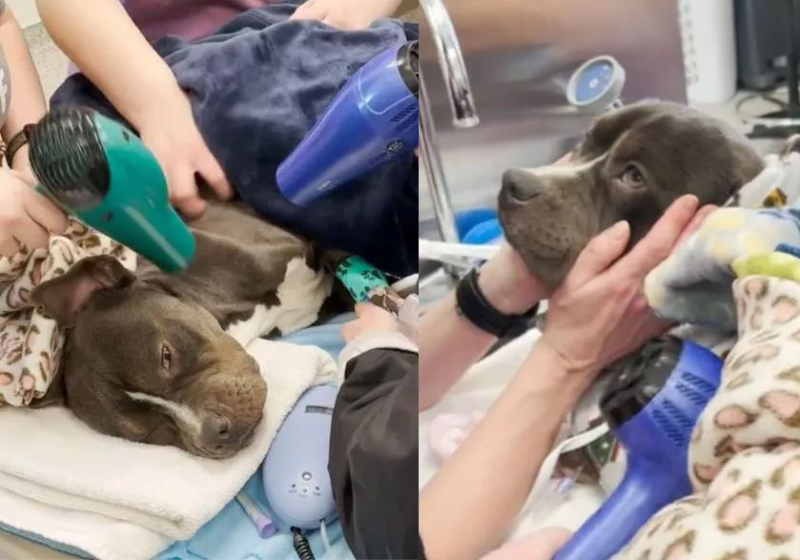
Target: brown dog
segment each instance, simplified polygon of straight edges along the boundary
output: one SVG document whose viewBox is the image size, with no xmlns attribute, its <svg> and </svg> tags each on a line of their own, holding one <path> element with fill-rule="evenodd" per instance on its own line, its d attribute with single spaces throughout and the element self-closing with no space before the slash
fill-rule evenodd
<svg viewBox="0 0 800 560">
<path fill-rule="evenodd" d="M 764 168 L 763 160 L 747 142 L 746 138 L 720 122 L 688 107 L 669 103 L 641 103 L 607 114 L 599 118 L 576 149 L 569 164 L 565 166 L 509 170 L 504 174 L 499 199 L 499 214 L 507 239 L 539 277 L 553 288 L 561 282 L 581 251 L 595 235 L 621 220 L 628 220 L 631 226 L 631 245 L 639 241 L 674 200 L 687 193 L 698 196 L 701 204 L 722 204 Z"/>
<path fill-rule="evenodd" d="M 309 243 L 265 222 L 242 206 L 210 202 L 204 217 L 191 223 L 197 242 L 197 254 L 189 270 L 177 275 L 166 274 L 141 259 L 136 274 L 129 272 L 112 256 L 84 258 L 64 275 L 40 286 L 31 297 L 66 330 L 66 344 L 57 376 L 47 394 L 36 406 L 64 403 L 82 420 L 101 433 L 146 443 L 177 446 L 197 455 L 215 458 L 229 457 L 248 444 L 263 413 L 268 388 L 255 361 L 226 330 L 239 327 L 250 318 L 264 325 L 263 316 L 283 312 L 288 304 L 296 306 L 288 311 L 316 318 L 323 300 L 330 294 L 331 279 L 321 270 Z M 278 292 L 290 271 L 300 267 L 304 269 L 301 277 L 314 279 L 317 293 L 300 304 L 282 302 Z"/>
</svg>

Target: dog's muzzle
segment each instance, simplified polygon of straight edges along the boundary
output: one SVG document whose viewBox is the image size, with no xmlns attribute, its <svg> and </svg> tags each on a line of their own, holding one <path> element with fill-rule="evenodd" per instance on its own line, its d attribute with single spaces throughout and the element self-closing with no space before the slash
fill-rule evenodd
<svg viewBox="0 0 800 560">
<path fill-rule="evenodd" d="M 524 203 L 531 201 L 544 192 L 544 183 L 536 174 L 528 170 L 522 169 L 512 169 L 505 172 L 502 177 L 502 190 L 515 201 Z"/>
</svg>

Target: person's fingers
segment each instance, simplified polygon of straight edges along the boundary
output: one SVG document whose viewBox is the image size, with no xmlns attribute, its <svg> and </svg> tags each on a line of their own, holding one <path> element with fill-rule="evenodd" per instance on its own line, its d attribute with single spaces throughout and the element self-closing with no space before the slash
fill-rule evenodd
<svg viewBox="0 0 800 560">
<path fill-rule="evenodd" d="M 309 0 L 297 8 L 289 19 L 316 19 L 321 15 L 320 8 L 321 4 L 319 0 Z"/>
<path fill-rule="evenodd" d="M 359 321 L 352 321 L 342 325 L 340 332 L 343 339 L 348 342 L 356 338 L 359 331 Z"/>
<path fill-rule="evenodd" d="M 716 205 L 706 205 L 699 209 L 691 221 L 681 234 L 675 246 L 680 246 L 693 234 L 699 229 L 705 219 L 718 208 Z"/>
<path fill-rule="evenodd" d="M 627 221 L 621 221 L 601 233 L 591 240 L 581 253 L 562 284 L 562 289 L 569 291 L 578 288 L 605 270 L 621 256 L 628 242 L 630 235 L 630 227 Z"/>
<path fill-rule="evenodd" d="M 357 303 L 354 309 L 357 317 L 362 318 L 370 313 L 370 312 L 375 306 L 370 303 Z"/>
<path fill-rule="evenodd" d="M 206 150 L 206 154 L 202 159 L 198 167 L 199 174 L 221 200 L 229 200 L 233 195 L 233 190 L 222 168 L 216 159 L 210 151 Z"/>
<path fill-rule="evenodd" d="M 4 242 L 0 242 L 0 257 L 6 257 L 10 258 L 19 253 L 21 248 L 19 243 L 13 238 L 10 238 Z"/>
<path fill-rule="evenodd" d="M 49 232 L 29 216 L 24 216 L 14 230 L 14 237 L 28 248 L 33 249 L 46 246 L 49 240 Z"/>
<path fill-rule="evenodd" d="M 697 210 L 699 200 L 691 194 L 680 198 L 671 205 L 662 217 L 653 227 L 649 233 L 624 257 L 613 267 L 613 272 L 627 275 L 644 277 L 651 270 L 669 256 L 681 234 L 691 221 Z"/>
<path fill-rule="evenodd" d="M 202 215 L 205 209 L 205 202 L 199 197 L 193 173 L 189 170 L 185 169 L 174 169 L 168 175 L 168 179 L 170 198 L 170 202 L 185 216 L 190 219 L 198 217 Z"/>
<path fill-rule="evenodd" d="M 63 233 L 69 225 L 68 216 L 49 200 L 35 192 L 31 191 L 24 203 L 25 209 L 29 216 L 48 231 L 59 235 Z"/>
</svg>

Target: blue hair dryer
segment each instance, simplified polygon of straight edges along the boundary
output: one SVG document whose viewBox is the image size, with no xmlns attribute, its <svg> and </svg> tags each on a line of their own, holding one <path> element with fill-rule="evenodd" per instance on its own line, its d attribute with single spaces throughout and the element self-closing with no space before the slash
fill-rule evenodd
<svg viewBox="0 0 800 560">
<path fill-rule="evenodd" d="M 555 560 L 607 560 L 620 551 L 652 516 L 665 506 L 690 494 L 692 490 L 688 472 L 688 446 L 696 421 L 719 386 L 723 361 L 710 351 L 693 343 L 666 336 L 651 342 L 613 379 L 601 401 L 603 415 L 627 453 L 627 468 L 622 482 L 603 505 L 578 531 L 561 551 L 555 556 Z"/>
<path fill-rule="evenodd" d="M 419 107 L 418 102 L 419 79 L 418 42 L 414 41 L 392 48 L 373 59 L 359 69 L 338 94 L 307 136 L 288 158 L 279 166 L 276 177 L 278 188 L 287 199 L 299 206 L 305 206 L 327 193 L 417 147 L 419 131 L 418 124 Z"/>
</svg>

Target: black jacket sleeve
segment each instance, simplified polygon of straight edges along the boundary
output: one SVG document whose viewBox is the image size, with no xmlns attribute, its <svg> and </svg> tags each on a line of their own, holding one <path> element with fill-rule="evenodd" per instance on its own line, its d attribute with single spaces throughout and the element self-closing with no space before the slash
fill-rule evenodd
<svg viewBox="0 0 800 560">
<path fill-rule="evenodd" d="M 355 557 L 359 559 L 393 559 L 416 560 L 421 556 L 418 534 L 418 354 L 398 350 L 376 349 L 362 354 L 348 362 L 333 414 L 329 467 L 334 495 L 345 537 Z"/>
</svg>

